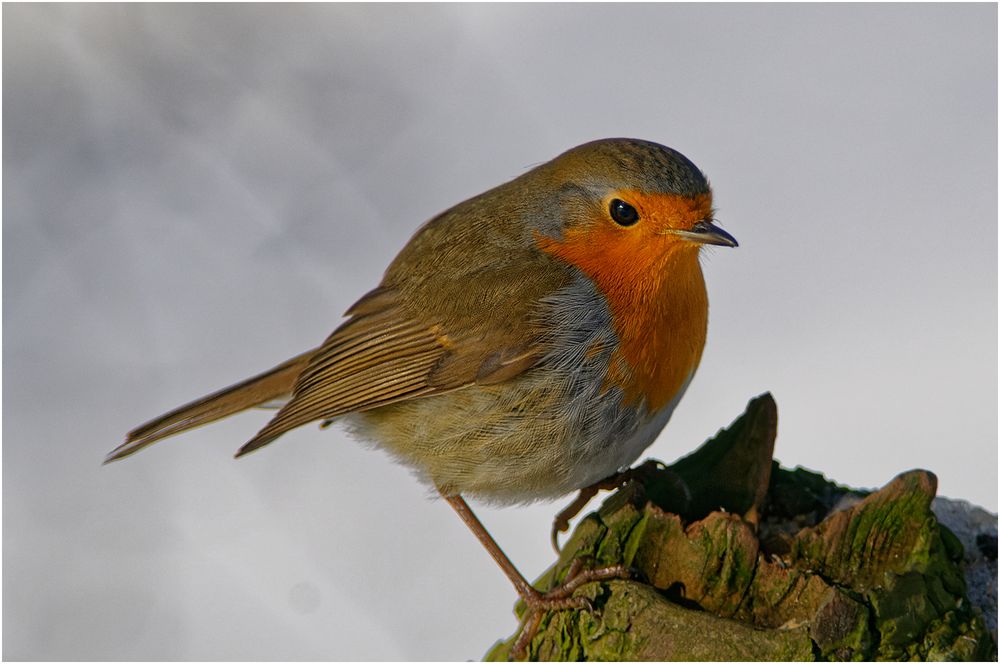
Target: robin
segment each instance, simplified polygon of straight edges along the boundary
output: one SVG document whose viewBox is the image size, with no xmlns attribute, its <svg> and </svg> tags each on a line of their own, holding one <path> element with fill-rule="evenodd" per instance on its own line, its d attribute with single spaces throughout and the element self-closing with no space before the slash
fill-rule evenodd
<svg viewBox="0 0 1000 664">
<path fill-rule="evenodd" d="M 290 430 L 312 422 L 342 421 L 356 436 L 372 442 L 415 470 L 449 502 L 509 577 L 532 614 L 586 604 L 570 595 L 584 581 L 628 574 L 620 568 L 576 571 L 564 585 L 542 594 L 522 576 L 474 515 L 463 495 L 508 505 L 552 498 L 591 487 L 629 467 L 662 431 L 695 373 L 706 340 L 708 301 L 698 255 L 703 245 L 738 246 L 734 238 L 714 223 L 711 187 L 702 172 L 680 152 L 649 141 L 608 138 L 580 145 L 504 184 L 450 208 L 422 226 L 386 270 L 382 283 L 347 310 L 346 319 L 321 345 L 256 376 L 178 408 L 131 431 L 106 461 L 127 457 L 157 440 L 256 406 L 285 401 L 275 416 L 236 453 L 238 457 L 263 447 Z"/>
</svg>

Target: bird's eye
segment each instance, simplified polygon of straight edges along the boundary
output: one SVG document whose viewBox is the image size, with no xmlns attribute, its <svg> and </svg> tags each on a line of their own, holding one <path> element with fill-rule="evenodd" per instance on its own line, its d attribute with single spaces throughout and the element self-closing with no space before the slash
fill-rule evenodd
<svg viewBox="0 0 1000 664">
<path fill-rule="evenodd" d="M 639 215 L 636 209 L 629 204 L 619 199 L 613 199 L 610 204 L 609 210 L 612 218 L 616 223 L 622 226 L 629 226 L 633 225 L 639 221 Z"/>
</svg>

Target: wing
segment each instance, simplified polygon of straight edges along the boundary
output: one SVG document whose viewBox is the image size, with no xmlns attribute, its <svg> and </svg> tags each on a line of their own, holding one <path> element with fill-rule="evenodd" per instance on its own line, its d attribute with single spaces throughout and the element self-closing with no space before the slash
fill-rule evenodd
<svg viewBox="0 0 1000 664">
<path fill-rule="evenodd" d="M 545 354 L 545 337 L 538 325 L 538 315 L 544 299 L 573 280 L 574 269 L 538 249 L 525 216 L 545 207 L 525 204 L 522 196 L 510 196 L 508 183 L 446 211 L 420 228 L 388 268 L 380 286 L 360 300 L 347 313 L 351 318 L 333 333 L 316 352 L 297 379 L 291 399 L 260 432 L 237 452 L 238 456 L 262 447 L 291 429 L 307 423 L 481 384 L 506 381 L 535 365 Z"/>
<path fill-rule="evenodd" d="M 289 430 L 316 420 L 327 420 L 347 413 L 372 409 L 402 401 L 442 393 L 475 384 L 490 384 L 509 379 L 535 365 L 544 352 L 540 337 L 527 318 L 517 334 L 499 338 L 495 335 L 482 335 L 480 330 L 440 322 L 429 316 L 416 314 L 399 304 L 398 293 L 377 289 L 360 302 L 368 311 L 359 314 L 357 304 L 350 312 L 353 316 L 333 333 L 314 354 L 296 381 L 291 399 L 259 433 L 239 450 L 237 457 L 264 446 Z"/>
</svg>

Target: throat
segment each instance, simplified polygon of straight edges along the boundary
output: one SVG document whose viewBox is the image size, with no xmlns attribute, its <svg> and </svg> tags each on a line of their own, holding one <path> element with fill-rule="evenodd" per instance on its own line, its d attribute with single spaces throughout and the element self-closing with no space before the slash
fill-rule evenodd
<svg viewBox="0 0 1000 664">
<path fill-rule="evenodd" d="M 569 231 L 563 240 L 536 235 L 536 241 L 540 249 L 576 267 L 589 277 L 606 299 L 611 312 L 618 345 L 612 356 L 605 386 L 622 388 L 627 403 L 638 406 L 644 404 L 648 413 L 658 412 L 670 403 L 689 381 L 699 363 L 706 338 L 708 304 L 704 281 L 698 258 L 698 247 L 663 235 L 644 237 L 638 234 L 623 235 L 611 229 L 600 231 Z"/>
<path fill-rule="evenodd" d="M 669 404 L 688 382 L 698 366 L 706 339 L 707 327 L 707 295 L 696 251 L 682 251 L 666 255 L 661 263 L 648 264 L 648 270 L 634 270 L 642 273 L 629 275 L 629 283 L 618 279 L 596 280 L 609 303 L 619 344 L 613 356 L 608 378 L 608 387 L 617 386 L 623 390 L 626 402 L 633 405 L 645 404 L 649 413 L 657 412 Z"/>
</svg>

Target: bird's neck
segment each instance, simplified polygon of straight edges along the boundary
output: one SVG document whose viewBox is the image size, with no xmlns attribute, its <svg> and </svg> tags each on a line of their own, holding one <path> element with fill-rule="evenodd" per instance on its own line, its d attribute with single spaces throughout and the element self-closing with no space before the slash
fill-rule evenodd
<svg viewBox="0 0 1000 664">
<path fill-rule="evenodd" d="M 707 334 L 707 295 L 696 248 L 681 247 L 666 254 L 662 260 L 636 266 L 628 282 L 616 279 L 603 279 L 597 284 L 608 300 L 620 345 L 613 356 L 608 382 L 623 389 L 627 403 L 645 403 L 649 412 L 657 412 L 672 401 L 691 378 L 700 361 Z"/>
<path fill-rule="evenodd" d="M 626 402 L 634 405 L 645 404 L 648 412 L 657 412 L 670 403 L 691 377 L 698 365 L 706 338 L 707 324 L 707 296 L 696 245 L 661 236 L 653 241 L 647 241 L 637 234 L 623 238 L 619 235 L 596 236 L 578 231 L 560 240 L 539 236 L 535 239 L 542 250 L 575 266 L 591 279 L 608 304 L 619 344 L 612 357 L 607 383 L 607 387 L 619 387 L 624 391 Z"/>
</svg>

